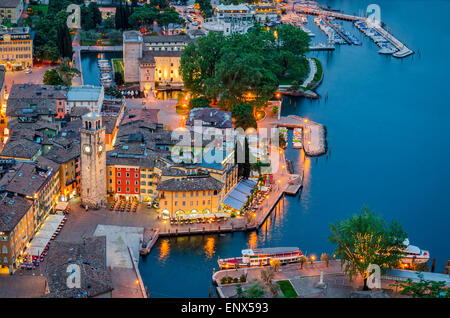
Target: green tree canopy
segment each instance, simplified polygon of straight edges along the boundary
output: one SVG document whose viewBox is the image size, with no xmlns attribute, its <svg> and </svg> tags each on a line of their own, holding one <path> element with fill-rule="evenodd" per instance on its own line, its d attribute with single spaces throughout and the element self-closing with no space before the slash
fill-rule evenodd
<svg viewBox="0 0 450 318">
<path fill-rule="evenodd" d="M 185 88 L 192 92 L 193 96 L 203 96 L 211 100 L 217 100 L 220 106 L 231 111 L 236 104 L 246 103 L 259 107 L 266 104 L 275 92 L 281 79 L 286 75 L 300 79 L 306 76 L 309 67 L 303 54 L 308 50 L 308 42 L 297 41 L 294 49 L 279 44 L 273 33 L 256 24 L 247 34 L 235 34 L 228 36 L 213 32 L 191 43 L 185 48 L 181 57 L 181 71 Z M 295 31 L 289 30 L 282 34 L 286 40 L 294 33 L 303 31 L 299 29 Z"/>
<path fill-rule="evenodd" d="M 254 108 L 250 105 L 246 103 L 242 103 L 237 105 L 233 107 L 232 112 L 232 116 L 235 120 L 235 127 L 240 127 L 245 130 L 251 127 L 255 128 L 256 130 L 257 126 L 256 120 L 254 116 Z"/>
<path fill-rule="evenodd" d="M 341 265 L 350 278 L 354 275 L 358 273 L 364 278 L 364 289 L 367 289 L 367 269 L 370 264 L 376 264 L 383 270 L 397 266 L 403 254 L 402 250 L 404 249 L 403 241 L 406 239 L 407 235 L 403 230 L 400 224 L 394 221 L 387 225 L 385 221 L 367 208 L 363 207 L 359 215 L 354 215 L 345 220 L 330 225 L 331 233 L 329 237 L 331 243 L 338 245 L 335 251 L 336 258 L 341 259 Z"/>
</svg>

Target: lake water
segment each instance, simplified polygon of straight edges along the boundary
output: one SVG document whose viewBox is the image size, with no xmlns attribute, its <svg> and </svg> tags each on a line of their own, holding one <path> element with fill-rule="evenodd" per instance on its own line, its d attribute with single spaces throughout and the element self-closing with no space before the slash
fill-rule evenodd
<svg viewBox="0 0 450 318">
<path fill-rule="evenodd" d="M 429 251 L 437 261 L 436 271 L 442 272 L 446 260 L 450 258 L 449 238 L 450 174 L 449 162 L 450 148 L 450 104 L 446 95 L 450 76 L 449 54 L 450 50 L 450 1 L 422 1 L 378 0 L 377 4 L 381 7 L 381 17 L 396 37 L 417 53 L 403 60 L 377 54 L 378 47 L 349 23 L 343 25 L 363 42 L 362 46 L 342 46 L 332 53 L 310 54 L 318 57 L 324 65 L 324 81 L 317 91 L 323 97 L 318 101 L 284 99 L 282 115 L 297 114 L 326 125 L 328 133 L 329 154 L 316 159 L 305 159 L 299 150 L 287 150 L 287 157 L 294 159 L 297 168 L 305 166 L 305 185 L 301 197 L 286 197 L 259 232 L 161 239 L 146 258 L 141 258 L 139 268 L 152 297 L 208 297 L 213 266 L 217 269 L 217 257 L 239 256 L 242 248 L 250 247 L 299 246 L 303 252 L 319 255 L 323 252 L 333 252 L 333 246 L 328 242 L 329 224 L 358 212 L 362 206 L 366 205 L 389 220 L 394 218 L 401 222 L 408 233 L 411 243 Z M 373 1 L 326 1 L 330 6 L 348 13 L 357 13 Z M 310 27 L 320 40 L 325 40 L 320 30 L 310 21 Z"/>
</svg>

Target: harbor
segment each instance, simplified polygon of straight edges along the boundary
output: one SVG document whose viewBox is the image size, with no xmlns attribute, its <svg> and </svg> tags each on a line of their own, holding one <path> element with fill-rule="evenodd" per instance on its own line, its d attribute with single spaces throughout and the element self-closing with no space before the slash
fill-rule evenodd
<svg viewBox="0 0 450 318">
<path fill-rule="evenodd" d="M 343 29 L 341 25 L 337 24 L 332 20 L 339 20 L 351 22 L 365 35 L 373 40 L 376 44 L 380 46 L 379 54 L 390 54 L 397 58 L 403 58 L 415 53 L 383 27 L 381 21 L 374 22 L 368 18 L 346 14 L 340 12 L 325 10 L 317 4 L 299 4 L 293 5 L 292 10 L 292 14 L 299 13 L 303 15 L 310 15 L 315 16 L 314 21 L 318 26 L 327 36 L 329 41 L 338 44 L 348 44 L 361 45 L 361 43 L 354 35 Z M 314 50 L 320 49 L 313 46 Z M 367 26 L 372 24 L 372 27 Z"/>
</svg>

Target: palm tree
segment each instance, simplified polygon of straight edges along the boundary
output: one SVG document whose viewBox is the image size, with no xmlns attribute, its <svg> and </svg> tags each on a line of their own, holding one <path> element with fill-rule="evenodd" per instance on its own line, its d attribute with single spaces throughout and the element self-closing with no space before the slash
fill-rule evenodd
<svg viewBox="0 0 450 318">
<path fill-rule="evenodd" d="M 329 265 L 329 257 L 326 253 L 322 253 L 321 257 L 321 261 L 325 262 L 327 269 Z"/>
<path fill-rule="evenodd" d="M 272 265 L 274 273 L 275 272 L 277 272 L 281 266 L 281 264 L 279 260 L 274 260 L 271 265 Z"/>
<path fill-rule="evenodd" d="M 272 270 L 261 270 L 261 280 L 268 285 L 270 285 L 274 277 L 274 271 Z"/>
<path fill-rule="evenodd" d="M 301 266 L 301 269 L 303 269 L 303 265 L 308 262 L 308 260 L 307 256 L 303 255 L 301 255 L 298 260 Z"/>
</svg>

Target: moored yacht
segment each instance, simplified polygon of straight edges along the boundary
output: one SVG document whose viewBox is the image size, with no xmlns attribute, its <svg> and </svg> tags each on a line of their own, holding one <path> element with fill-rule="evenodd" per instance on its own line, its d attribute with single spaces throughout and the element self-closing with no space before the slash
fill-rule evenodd
<svg viewBox="0 0 450 318">
<path fill-rule="evenodd" d="M 406 246 L 405 247 L 404 251 L 405 255 L 401 260 L 401 262 L 405 264 L 420 263 L 425 263 L 429 260 L 430 256 L 429 252 L 424 250 L 421 250 L 419 247 L 412 245 L 409 244 L 409 239 L 407 239 L 402 243 Z"/>
<path fill-rule="evenodd" d="M 275 248 L 247 249 L 242 250 L 242 256 L 240 257 L 221 259 L 218 260 L 219 268 L 224 269 L 260 266 L 269 265 L 273 264 L 274 261 L 278 261 L 282 264 L 294 263 L 299 261 L 299 259 L 302 254 L 298 247 L 279 247 Z"/>
</svg>

